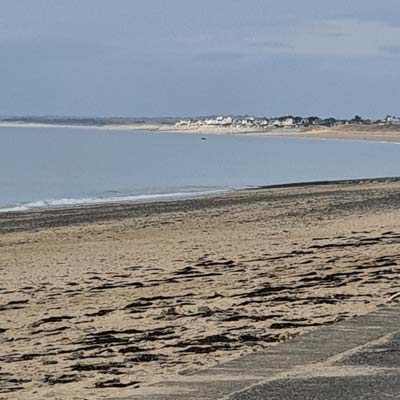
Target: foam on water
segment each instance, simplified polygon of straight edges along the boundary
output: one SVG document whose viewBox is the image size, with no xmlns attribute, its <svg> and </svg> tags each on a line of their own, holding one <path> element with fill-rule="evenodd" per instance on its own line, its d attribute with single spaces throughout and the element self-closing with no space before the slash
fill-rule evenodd
<svg viewBox="0 0 400 400">
<path fill-rule="evenodd" d="M 116 196 L 105 198 L 72 198 L 54 199 L 42 200 L 19 204 L 12 206 L 0 208 L 0 213 L 9 212 L 15 212 L 28 211 L 38 209 L 73 207 L 89 205 L 129 202 L 137 202 L 153 200 L 187 198 L 221 193 L 231 191 L 236 189 L 222 189 L 220 190 L 214 190 L 198 192 L 184 192 L 155 194 L 139 195 L 123 196 Z M 239 190 L 243 188 L 235 188 Z"/>
</svg>

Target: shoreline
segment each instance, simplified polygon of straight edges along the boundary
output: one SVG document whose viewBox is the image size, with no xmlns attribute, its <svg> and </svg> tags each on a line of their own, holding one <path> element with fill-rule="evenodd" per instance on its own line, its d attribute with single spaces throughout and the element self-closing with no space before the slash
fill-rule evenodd
<svg viewBox="0 0 400 400">
<path fill-rule="evenodd" d="M 157 123 L 109 125 L 94 125 L 56 124 L 34 123 L 0 122 L 0 127 L 23 128 L 60 128 L 83 129 L 92 129 L 104 131 L 110 131 L 133 132 L 138 131 L 162 133 L 209 135 L 226 135 L 245 136 L 268 137 L 288 137 L 301 138 L 330 139 L 390 142 L 395 143 L 400 142 L 400 126 L 396 125 L 343 125 L 332 127 L 276 128 L 261 128 L 229 127 L 225 128 L 212 126 L 208 127 L 181 127 L 169 124 L 163 124 Z"/>
<path fill-rule="evenodd" d="M 141 216 L 150 212 L 154 213 L 177 210 L 181 207 L 185 209 L 189 204 L 192 209 L 205 208 L 213 202 L 222 202 L 226 199 L 230 200 L 252 192 L 263 193 L 267 194 L 276 190 L 312 188 L 335 186 L 340 187 L 347 187 L 380 183 L 395 183 L 400 182 L 400 177 L 379 177 L 373 178 L 300 182 L 257 186 L 234 190 L 219 191 L 212 193 L 202 193 L 197 195 L 162 197 L 150 199 L 132 200 L 109 202 L 89 203 L 77 205 L 37 208 L 25 210 L 0 212 L 0 234 L 19 231 L 29 231 L 37 229 L 44 229 L 56 226 L 72 226 L 76 223 L 93 223 L 135 216 Z"/>
<path fill-rule="evenodd" d="M 18 204 L 0 208 L 0 215 L 3 213 L 12 213 L 43 212 L 47 210 L 56 210 L 80 208 L 85 208 L 93 206 L 100 206 L 122 204 L 129 204 L 144 203 L 160 201 L 171 199 L 172 200 L 186 199 L 213 195 L 247 189 L 243 188 L 241 189 L 219 189 L 207 191 L 193 192 L 184 192 L 157 194 L 139 195 L 130 195 L 118 197 L 102 198 L 71 198 L 47 200 L 42 200 Z M 44 205 L 36 205 L 39 203 L 48 203 Z"/>
</svg>

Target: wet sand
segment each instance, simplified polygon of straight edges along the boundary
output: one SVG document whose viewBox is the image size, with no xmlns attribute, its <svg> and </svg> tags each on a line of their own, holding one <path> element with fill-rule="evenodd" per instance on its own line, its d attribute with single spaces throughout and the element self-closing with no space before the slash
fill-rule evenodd
<svg viewBox="0 0 400 400">
<path fill-rule="evenodd" d="M 142 393 L 147 384 L 196 371 L 278 343 L 308 330 L 372 311 L 400 289 L 398 274 L 400 266 L 400 179 L 267 188 L 185 200 L 98 206 L 0 215 L 0 399 L 91 399 L 120 397 Z"/>
</svg>

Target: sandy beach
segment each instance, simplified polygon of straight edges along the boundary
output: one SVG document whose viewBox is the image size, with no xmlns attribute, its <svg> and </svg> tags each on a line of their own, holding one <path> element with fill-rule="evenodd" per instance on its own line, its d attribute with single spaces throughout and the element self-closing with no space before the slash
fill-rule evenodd
<svg viewBox="0 0 400 400">
<path fill-rule="evenodd" d="M 306 331 L 372 311 L 400 289 L 397 277 L 400 266 L 400 179 L 375 180 L 257 189 L 192 199 L 109 205 L 19 213 L 0 214 L 0 399 L 92 399 L 121 397 L 142 392 L 148 384 L 186 374 L 271 346 Z"/>
<path fill-rule="evenodd" d="M 400 399 L 400 110 L 399 102 L 400 2 L 302 1 L 98 1 L 6 1 L 1 2 L 0 37 L 2 59 L 0 78 L 0 400 L 385 400 Z"/>
<path fill-rule="evenodd" d="M 326 139 L 353 140 L 363 140 L 385 142 L 400 142 L 400 125 L 340 125 L 332 127 L 278 128 L 280 129 L 268 128 L 199 126 L 188 127 L 182 126 L 177 126 L 173 124 L 149 123 L 144 123 L 113 125 L 87 125 L 49 124 L 10 122 L 0 122 L 0 127 L 33 128 L 65 128 L 88 129 L 95 129 L 107 131 L 128 131 L 132 132 L 139 131 L 165 133 L 174 133 L 206 135 L 266 136 L 299 137 L 307 138 Z"/>
<path fill-rule="evenodd" d="M 194 127 L 177 126 L 165 124 L 137 124 L 133 125 L 107 126 L 101 128 L 107 130 L 120 130 L 133 131 L 137 130 L 159 132 L 171 132 L 188 134 L 211 135 L 234 135 L 257 136 L 273 136 L 296 137 L 323 139 L 358 140 L 364 140 L 384 142 L 400 142 L 400 126 L 396 125 L 340 125 L 333 127 L 277 128 L 223 127 L 208 126 Z"/>
<path fill-rule="evenodd" d="M 294 134 L 294 136 L 301 137 L 306 137 L 324 139 L 357 140 L 363 140 L 383 142 L 400 142 L 400 126 L 396 125 L 372 125 L 368 126 L 362 125 L 339 125 L 339 126 L 328 128 L 305 129 Z"/>
</svg>

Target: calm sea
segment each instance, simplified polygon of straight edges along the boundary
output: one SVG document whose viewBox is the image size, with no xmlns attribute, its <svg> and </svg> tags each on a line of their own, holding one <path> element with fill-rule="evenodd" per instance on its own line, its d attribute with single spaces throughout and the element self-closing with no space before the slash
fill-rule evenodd
<svg viewBox="0 0 400 400">
<path fill-rule="evenodd" d="M 400 145 L 387 143 L 283 138 L 279 137 L 205 136 L 191 135 L 139 132 L 104 131 L 92 129 L 44 128 L 12 128 L 0 127 L 0 211 L 25 210 L 37 207 L 49 207 L 126 200 L 138 200 L 162 196 L 182 196 L 263 185 L 297 182 L 359 178 L 400 176 Z"/>
</svg>

